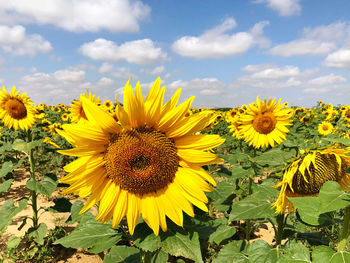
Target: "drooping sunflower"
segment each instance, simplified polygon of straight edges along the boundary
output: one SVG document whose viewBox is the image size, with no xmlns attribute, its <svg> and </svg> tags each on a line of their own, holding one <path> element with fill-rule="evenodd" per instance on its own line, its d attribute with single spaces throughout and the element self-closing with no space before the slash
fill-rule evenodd
<svg viewBox="0 0 350 263">
<path fill-rule="evenodd" d="M 262 101 L 257 97 L 256 103 L 253 103 L 246 107 L 243 113 L 240 114 L 240 127 L 239 136 L 243 138 L 247 142 L 257 148 L 267 147 L 269 145 L 273 148 L 276 141 L 280 145 L 286 138 L 286 134 L 290 131 L 285 127 L 291 124 L 292 111 L 289 109 L 284 109 L 285 105 L 280 103 L 281 99 L 275 103 L 275 99 L 270 99 L 267 103 L 266 100 Z"/>
<path fill-rule="evenodd" d="M 346 184 L 350 184 L 350 174 L 347 174 L 346 171 L 350 164 L 350 149 L 338 149 L 333 146 L 322 150 L 318 150 L 310 152 L 294 161 L 285 171 L 283 177 L 282 182 L 276 185 L 275 187 L 281 187 L 279 197 L 272 207 L 276 209 L 276 213 L 281 213 L 285 212 L 288 206 L 289 213 L 295 209 L 291 201 L 287 197 L 313 196 L 318 194 L 323 184 L 327 181 L 337 181 L 343 189 L 350 190 Z"/>
<path fill-rule="evenodd" d="M 71 114 L 71 121 L 72 123 L 76 123 L 82 121 L 86 121 L 87 119 L 83 106 L 82 102 L 83 98 L 87 98 L 88 99 L 97 105 L 100 105 L 101 103 L 99 97 L 96 98 L 96 96 L 91 94 L 91 92 L 87 93 L 87 91 L 85 94 L 81 94 L 80 96 L 80 100 L 75 100 L 72 102 L 70 110 Z"/>
<path fill-rule="evenodd" d="M 330 122 L 324 121 L 318 125 L 318 130 L 319 134 L 323 135 L 327 135 L 331 134 L 334 130 L 334 127 Z"/>
<path fill-rule="evenodd" d="M 4 86 L 1 92 L 0 90 L 0 120 L 9 128 L 13 127 L 16 131 L 19 128 L 23 130 L 27 130 L 31 128 L 35 124 L 36 120 L 35 116 L 37 112 L 35 108 L 32 105 L 34 104 L 27 95 L 26 93 L 19 94 L 19 91 L 16 91 L 16 87 L 12 87 L 11 93 L 8 93 Z"/>
<path fill-rule="evenodd" d="M 69 174 L 59 181 L 72 185 L 63 193 L 73 193 L 83 197 L 90 196 L 80 212 L 85 212 L 99 201 L 99 210 L 96 219 L 103 222 L 108 222 L 111 218 L 113 227 L 118 226 L 122 218 L 126 215 L 129 231 L 132 235 L 140 215 L 157 236 L 160 226 L 163 231 L 167 230 L 166 216 L 178 225 L 183 226 L 183 211 L 189 215 L 194 217 L 193 204 L 206 212 L 208 210 L 205 204 L 208 200 L 204 192 L 213 190 L 212 185 L 216 185 L 215 180 L 200 166 L 221 162 L 220 158 L 209 150 L 225 142 L 219 135 L 204 135 L 197 133 L 208 124 L 212 116 L 206 113 L 199 113 L 186 117 L 194 97 L 190 98 L 176 107 L 181 92 L 180 88 L 167 103 L 163 104 L 165 87 L 160 88 L 160 77 L 153 85 L 144 101 L 139 83 L 137 83 L 135 93 L 128 80 L 124 88 L 123 108 L 118 102 L 116 114 L 120 124 L 109 114 L 95 104 L 88 98 L 82 96 L 81 100 L 87 119 L 86 123 L 68 124 L 63 125 L 63 130 L 56 131 L 68 140 L 76 148 L 58 151 L 63 154 L 80 157 L 64 167 Z"/>
</svg>

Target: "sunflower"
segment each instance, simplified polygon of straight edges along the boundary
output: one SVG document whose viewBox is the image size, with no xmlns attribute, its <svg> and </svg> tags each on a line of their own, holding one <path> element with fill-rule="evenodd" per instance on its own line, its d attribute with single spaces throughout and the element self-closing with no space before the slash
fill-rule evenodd
<svg viewBox="0 0 350 263">
<path fill-rule="evenodd" d="M 43 142 L 56 148 L 60 148 L 60 146 L 56 144 L 56 143 L 51 140 L 51 138 L 47 137 L 45 137 L 43 141 Z"/>
<path fill-rule="evenodd" d="M 80 100 L 75 100 L 72 102 L 70 110 L 71 114 L 71 119 L 72 123 L 76 123 L 82 121 L 86 121 L 87 119 L 85 112 L 83 108 L 82 102 L 83 98 L 87 98 L 88 99 L 97 105 L 100 105 L 101 103 L 99 97 L 95 98 L 95 95 L 91 95 L 91 93 L 87 93 L 87 91 L 85 94 L 81 94 L 80 96 Z"/>
<path fill-rule="evenodd" d="M 69 117 L 70 116 L 66 113 L 64 113 L 61 115 L 61 119 L 64 121 L 68 121 Z"/>
<path fill-rule="evenodd" d="M 104 101 L 103 106 L 104 106 L 106 110 L 112 110 L 114 107 L 113 102 L 109 100 L 105 100 L 107 101 Z"/>
<path fill-rule="evenodd" d="M 35 108 L 32 105 L 33 103 L 28 96 L 24 93 L 19 95 L 19 91 L 16 91 L 16 87 L 13 87 L 10 94 L 6 90 L 4 86 L 1 92 L 0 90 L 0 118 L 9 129 L 13 127 L 16 131 L 19 128 L 23 130 L 27 130 L 31 128 L 35 124 L 36 120 L 35 116 L 37 112 Z"/>
<path fill-rule="evenodd" d="M 350 164 L 350 155 L 349 157 L 350 150 L 338 149 L 333 146 L 322 150 L 318 150 L 310 152 L 294 161 L 285 171 L 283 177 L 282 182 L 276 185 L 275 187 L 281 187 L 279 197 L 272 207 L 276 209 L 276 213 L 283 213 L 286 209 L 288 207 L 289 212 L 294 211 L 294 207 L 287 197 L 313 196 L 318 194 L 323 184 L 327 181 L 337 181 L 343 189 L 350 190 L 346 184 L 350 184 L 350 174 L 347 174 L 346 171 Z"/>
<path fill-rule="evenodd" d="M 276 142 L 279 144 L 286 139 L 286 134 L 290 131 L 285 127 L 292 124 L 290 120 L 292 113 L 289 109 L 284 109 L 284 105 L 280 105 L 280 100 L 275 103 L 275 99 L 266 102 L 266 99 L 261 102 L 257 96 L 257 101 L 247 106 L 243 113 L 240 116 L 240 127 L 239 135 L 247 142 L 257 148 L 266 147 L 270 144 L 273 148 Z"/>
<path fill-rule="evenodd" d="M 330 122 L 324 121 L 318 125 L 318 130 L 319 134 L 324 135 L 328 135 L 332 133 L 334 129 L 333 125 Z"/>
<path fill-rule="evenodd" d="M 165 87 L 160 88 L 160 78 L 157 78 L 145 100 L 143 98 L 139 81 L 136 86 L 135 95 L 132 86 L 127 81 L 124 91 L 123 108 L 118 102 L 116 113 L 120 126 L 114 118 L 86 97 L 82 97 L 81 100 L 87 119 L 86 123 L 68 124 L 63 125 L 63 130 L 56 131 L 66 139 L 76 148 L 58 151 L 62 154 L 80 157 L 68 165 L 64 169 L 70 173 L 59 181 L 72 185 L 63 192 L 77 194 L 82 197 L 90 196 L 80 212 L 85 212 L 99 201 L 99 209 L 96 220 L 106 222 L 112 219 L 112 227 L 117 227 L 125 214 L 131 235 L 141 215 L 150 228 L 158 235 L 160 226 L 163 231 L 167 230 L 166 216 L 178 225 L 183 226 L 183 211 L 189 215 L 194 216 L 193 205 L 207 212 L 206 204 L 208 200 L 204 192 L 214 190 L 210 184 L 215 185 L 215 180 L 200 166 L 221 162 L 217 155 L 211 152 L 211 148 L 216 147 L 225 141 L 217 135 L 203 135 L 198 132 L 208 124 L 212 116 L 206 113 L 199 113 L 186 117 L 194 97 L 190 98 L 176 107 L 181 91 L 177 90 L 171 99 L 164 105 L 163 100 Z"/>
</svg>

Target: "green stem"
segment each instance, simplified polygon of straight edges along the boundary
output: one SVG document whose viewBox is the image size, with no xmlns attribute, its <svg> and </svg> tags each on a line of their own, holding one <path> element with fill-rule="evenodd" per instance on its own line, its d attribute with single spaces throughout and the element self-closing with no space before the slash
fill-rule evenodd
<svg viewBox="0 0 350 263">
<path fill-rule="evenodd" d="M 338 252 L 343 251 L 345 250 L 346 244 L 350 231 L 349 232 L 350 226 L 350 206 L 348 206 L 345 208 L 344 217 L 344 221 L 342 230 L 340 234 L 340 239 L 338 246 Z"/>
<path fill-rule="evenodd" d="M 152 252 L 148 251 L 141 250 L 141 262 L 144 263 L 151 263 L 152 257 Z"/>
<path fill-rule="evenodd" d="M 246 233 L 246 241 L 249 242 L 250 238 L 251 227 L 252 223 L 251 225 L 251 220 L 248 219 L 246 222 L 245 235 Z"/>
<path fill-rule="evenodd" d="M 282 239 L 283 235 L 283 232 L 285 224 L 284 215 L 283 213 L 276 215 L 277 228 L 277 232 L 275 232 L 275 234 L 276 246 L 282 245 L 281 244 Z"/>
<path fill-rule="evenodd" d="M 213 218 L 214 214 L 213 216 L 213 207 L 211 203 L 212 202 L 209 202 L 208 209 L 209 217 L 212 218 Z"/>
<path fill-rule="evenodd" d="M 37 202 L 37 198 L 38 194 L 33 190 L 31 190 L 32 207 L 33 211 L 33 228 L 36 229 L 37 229 L 38 225 L 38 213 Z M 30 168 L 30 175 L 32 179 L 32 180 L 36 181 L 34 169 L 34 165 L 33 150 L 31 149 L 28 156 L 29 160 Z M 32 138 L 31 137 L 30 131 L 28 131 L 28 142 L 30 142 Z"/>
</svg>

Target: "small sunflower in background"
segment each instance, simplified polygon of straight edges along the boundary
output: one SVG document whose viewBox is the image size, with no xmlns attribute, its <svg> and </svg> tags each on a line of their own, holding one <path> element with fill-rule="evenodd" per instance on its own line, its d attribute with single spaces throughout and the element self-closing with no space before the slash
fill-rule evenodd
<svg viewBox="0 0 350 263">
<path fill-rule="evenodd" d="M 286 126 L 291 125 L 292 110 L 283 108 L 286 106 L 280 104 L 281 99 L 275 102 L 275 99 L 270 99 L 267 103 L 266 99 L 261 102 L 257 96 L 256 103 L 253 103 L 248 106 L 242 107 L 243 112 L 240 116 L 240 136 L 251 145 L 256 148 L 262 148 L 270 146 L 274 148 L 275 142 L 279 144 L 284 141 L 289 130 Z"/>
<path fill-rule="evenodd" d="M 8 93 L 4 86 L 1 92 L 0 90 L 0 120 L 9 128 L 13 127 L 16 131 L 19 128 L 23 130 L 27 130 L 31 128 L 35 123 L 37 119 L 35 118 L 37 111 L 32 105 L 34 104 L 27 95 L 26 93 L 19 94 L 15 87 L 12 88 L 11 93 Z"/>
<path fill-rule="evenodd" d="M 68 113 L 64 113 L 61 115 L 61 119 L 64 121 L 68 121 L 69 120 L 69 116 Z"/>
<path fill-rule="evenodd" d="M 318 124 L 318 133 L 322 135 L 327 135 L 331 134 L 334 130 L 334 127 L 330 122 L 324 121 L 322 123 Z"/>
<path fill-rule="evenodd" d="M 294 211 L 294 204 L 287 198 L 290 197 L 313 196 L 318 194 L 323 184 L 328 181 L 336 181 L 344 189 L 350 191 L 349 187 L 346 185 L 350 184 L 350 174 L 347 174 L 346 171 L 350 164 L 350 155 L 349 157 L 350 150 L 340 149 L 332 146 L 322 150 L 318 150 L 310 152 L 294 161 L 291 165 L 288 166 L 284 173 L 282 181 L 274 187 L 281 187 L 279 197 L 272 207 L 276 209 L 276 213 L 284 213 L 288 207 L 288 212 Z"/>
<path fill-rule="evenodd" d="M 112 101 L 108 100 L 106 100 L 105 102 L 104 100 L 103 107 L 107 110 L 113 110 L 114 109 L 114 105 Z"/>
<path fill-rule="evenodd" d="M 86 121 L 87 119 L 83 106 L 82 102 L 83 98 L 87 98 L 88 99 L 92 102 L 97 105 L 101 105 L 101 103 L 99 97 L 96 98 L 96 96 L 86 92 L 85 94 L 81 94 L 79 100 L 76 100 L 72 102 L 70 110 L 71 114 L 71 122 L 73 123 L 77 123 L 81 121 Z"/>
<path fill-rule="evenodd" d="M 76 160 L 64 167 L 69 174 L 59 181 L 72 185 L 62 193 L 73 193 L 83 197 L 90 196 L 86 202 L 80 213 L 85 212 L 99 201 L 99 210 L 96 219 L 105 223 L 112 219 L 112 227 L 117 227 L 124 216 L 126 216 L 130 234 L 133 234 L 136 225 L 141 215 L 155 234 L 159 235 L 159 226 L 163 231 L 167 230 L 166 216 L 178 225 L 183 226 L 183 211 L 193 217 L 194 215 L 193 204 L 203 210 L 208 211 L 205 204 L 208 200 L 204 192 L 212 191 L 216 181 L 200 166 L 222 162 L 217 155 L 211 152 L 212 148 L 220 145 L 225 141 L 218 135 L 203 135 L 198 132 L 207 126 L 213 115 L 205 112 L 198 113 L 185 117 L 190 108 L 194 97 L 190 98 L 181 104 L 177 106 L 181 90 L 177 90 L 173 96 L 167 103 L 163 104 L 165 87 L 160 88 L 160 79 L 158 77 L 144 101 L 139 81 L 136 85 L 135 94 L 128 80 L 125 87 L 123 98 L 123 108 L 118 102 L 116 112 L 119 123 L 108 113 L 98 106 L 88 97 L 82 97 L 81 101 L 87 121 L 83 123 L 63 125 L 63 130 L 56 130 L 59 134 L 66 138 L 75 148 L 58 152 L 66 155 L 77 156 Z"/>
</svg>

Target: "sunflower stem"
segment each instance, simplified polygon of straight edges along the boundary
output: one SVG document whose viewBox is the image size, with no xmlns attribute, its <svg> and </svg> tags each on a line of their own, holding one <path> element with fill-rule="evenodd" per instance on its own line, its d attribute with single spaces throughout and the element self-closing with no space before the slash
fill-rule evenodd
<svg viewBox="0 0 350 263">
<path fill-rule="evenodd" d="M 37 198 L 38 195 L 37 195 L 36 191 L 32 190 L 31 191 L 32 206 L 33 212 L 33 228 L 36 229 L 37 229 L 38 225 L 38 217 Z M 36 181 L 35 176 L 34 168 L 34 164 L 33 149 L 30 149 L 28 156 L 30 167 L 30 175 L 32 179 L 32 180 Z M 30 142 L 32 140 L 30 131 L 28 131 L 28 142 Z"/>
<path fill-rule="evenodd" d="M 284 227 L 286 222 L 283 213 L 276 215 L 277 229 L 276 228 L 275 230 L 275 234 L 276 246 L 277 246 L 281 245 L 281 241 L 282 241 Z M 276 231 L 277 230 L 277 233 Z"/>
<path fill-rule="evenodd" d="M 344 221 L 342 230 L 340 234 L 340 237 L 337 251 L 340 252 L 340 251 L 344 251 L 346 246 L 347 241 L 350 231 L 349 232 L 350 226 L 350 206 L 348 206 L 345 208 L 344 217 Z"/>
<path fill-rule="evenodd" d="M 151 251 L 147 251 L 141 250 L 141 259 L 142 263 L 151 263 L 152 259 L 152 253 Z"/>
</svg>

